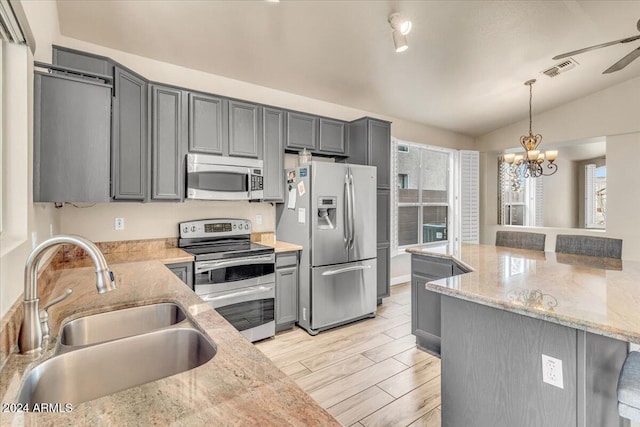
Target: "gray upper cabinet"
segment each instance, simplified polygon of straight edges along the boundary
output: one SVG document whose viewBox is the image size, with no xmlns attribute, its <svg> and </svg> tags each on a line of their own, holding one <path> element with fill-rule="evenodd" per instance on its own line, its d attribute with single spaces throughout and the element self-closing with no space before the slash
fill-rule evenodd
<svg viewBox="0 0 640 427">
<path fill-rule="evenodd" d="M 281 110 L 265 107 L 263 110 L 263 132 L 264 146 L 263 150 L 264 192 L 264 200 L 284 202 L 284 156 L 285 134 L 285 113 Z"/>
<path fill-rule="evenodd" d="M 224 150 L 226 135 L 225 129 L 224 112 L 227 102 L 224 98 L 192 92 L 188 94 L 189 102 L 189 127 L 188 148 L 190 152 L 219 155 L 225 154 Z"/>
<path fill-rule="evenodd" d="M 319 151 L 326 152 L 332 152 L 338 154 L 345 154 L 345 137 L 346 131 L 344 122 L 325 118 L 319 118 Z"/>
<path fill-rule="evenodd" d="M 151 176 L 151 200 L 174 200 L 179 201 L 183 199 L 185 191 L 184 185 L 186 141 L 187 135 L 186 93 L 182 90 L 158 85 L 151 85 L 151 157 L 152 161 Z"/>
<path fill-rule="evenodd" d="M 65 75 L 34 72 L 34 202 L 108 202 L 110 198 L 110 184 L 111 95 L 112 85 L 96 80 L 88 80 Z"/>
<path fill-rule="evenodd" d="M 91 73 L 111 76 L 112 70 L 110 62 L 108 58 L 58 46 L 53 46 L 52 56 L 53 60 L 53 64 L 71 68 L 77 70 Z"/>
<path fill-rule="evenodd" d="M 286 148 L 301 149 L 305 148 L 311 151 L 315 151 L 317 147 L 317 141 L 318 117 L 316 116 L 301 113 L 291 112 L 287 112 L 287 139 Z"/>
<path fill-rule="evenodd" d="M 262 152 L 261 125 L 261 107 L 257 105 L 233 100 L 228 100 L 229 116 L 229 155 L 256 158 L 261 158 Z"/>
<path fill-rule="evenodd" d="M 349 155 L 348 162 L 352 163 L 369 165 L 377 167 L 377 187 L 383 189 L 390 189 L 390 170 L 391 154 L 390 131 L 390 122 L 369 118 L 363 118 L 349 123 Z"/>
<path fill-rule="evenodd" d="M 147 96 L 148 84 L 144 79 L 116 66 L 114 73 L 115 95 L 113 104 L 112 125 L 112 192 L 115 200 L 144 200 L 146 196 L 147 178 Z"/>
</svg>

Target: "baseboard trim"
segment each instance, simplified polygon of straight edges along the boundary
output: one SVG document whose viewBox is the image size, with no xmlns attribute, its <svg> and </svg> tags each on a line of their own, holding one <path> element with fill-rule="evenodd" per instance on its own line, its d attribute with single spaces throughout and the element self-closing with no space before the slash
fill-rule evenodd
<svg viewBox="0 0 640 427">
<path fill-rule="evenodd" d="M 390 285 L 392 286 L 408 282 L 411 280 L 411 274 L 408 274 L 404 275 L 391 278 Z"/>
</svg>

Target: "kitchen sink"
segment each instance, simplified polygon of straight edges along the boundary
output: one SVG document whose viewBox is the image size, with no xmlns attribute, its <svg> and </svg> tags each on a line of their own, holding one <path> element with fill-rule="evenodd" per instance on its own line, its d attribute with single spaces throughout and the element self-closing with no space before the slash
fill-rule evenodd
<svg viewBox="0 0 640 427">
<path fill-rule="evenodd" d="M 60 334 L 60 345 L 65 346 L 82 346 L 99 343 L 141 334 L 164 328 L 185 321 L 186 316 L 183 310 L 177 305 L 173 303 L 161 303 L 113 311 L 84 317 L 74 320 L 63 325 Z"/>
<path fill-rule="evenodd" d="M 216 353 L 215 344 L 197 329 L 176 327 L 165 329 L 84 347 L 55 356 L 35 367 L 26 377 L 21 387 L 18 399 L 18 403 L 68 403 L 75 404 L 91 400 L 196 368 L 212 359 Z"/>
</svg>

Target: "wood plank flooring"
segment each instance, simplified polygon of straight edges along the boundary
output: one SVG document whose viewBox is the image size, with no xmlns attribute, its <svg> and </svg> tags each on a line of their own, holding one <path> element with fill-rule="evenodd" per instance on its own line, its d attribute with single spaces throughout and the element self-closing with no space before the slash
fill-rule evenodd
<svg viewBox="0 0 640 427">
<path fill-rule="evenodd" d="M 391 297 L 383 299 L 383 304 L 378 307 L 376 318 L 366 320 L 311 336 L 299 328 L 281 333 L 270 339 L 260 342 L 255 345 L 303 389 L 332 414 L 345 426 L 391 426 L 440 427 L 440 360 L 416 348 L 410 325 L 410 283 L 391 287 Z"/>
</svg>

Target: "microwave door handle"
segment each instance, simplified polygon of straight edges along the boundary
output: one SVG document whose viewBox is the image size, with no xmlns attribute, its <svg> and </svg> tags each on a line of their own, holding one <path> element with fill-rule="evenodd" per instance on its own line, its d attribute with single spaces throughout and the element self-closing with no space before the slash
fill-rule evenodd
<svg viewBox="0 0 640 427">
<path fill-rule="evenodd" d="M 252 172 L 250 168 L 249 169 L 248 167 L 246 176 L 247 182 L 247 198 L 250 199 L 252 198 L 252 176 Z"/>
</svg>

